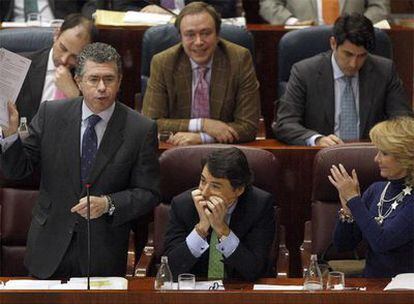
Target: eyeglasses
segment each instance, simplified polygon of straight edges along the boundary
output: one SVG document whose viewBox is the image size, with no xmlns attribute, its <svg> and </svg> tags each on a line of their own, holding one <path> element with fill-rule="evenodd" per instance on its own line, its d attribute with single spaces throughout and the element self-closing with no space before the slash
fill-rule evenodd
<svg viewBox="0 0 414 304">
<path fill-rule="evenodd" d="M 104 85 L 106 86 L 110 86 L 116 83 L 117 81 L 117 77 L 111 76 L 98 77 L 94 76 L 90 76 L 85 79 L 86 84 L 93 87 L 97 87 L 103 80 Z"/>
</svg>

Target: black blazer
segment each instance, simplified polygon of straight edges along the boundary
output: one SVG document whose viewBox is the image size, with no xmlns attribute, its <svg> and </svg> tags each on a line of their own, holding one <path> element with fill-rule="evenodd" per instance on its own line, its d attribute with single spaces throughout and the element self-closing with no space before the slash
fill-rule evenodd
<svg viewBox="0 0 414 304">
<path fill-rule="evenodd" d="M 71 241 L 72 236 L 75 230 L 82 245 L 79 254 L 79 259 L 82 271 L 86 270 L 86 220 L 69 210 L 85 195 L 85 190 L 80 181 L 80 134 L 82 97 L 70 100 L 47 101 L 42 104 L 30 127 L 30 136 L 22 143 L 19 139 L 2 154 L 0 160 L 1 170 L 6 177 L 12 179 L 20 179 L 30 174 L 36 165 L 40 165 L 41 172 L 40 195 L 32 213 L 32 221 L 28 235 L 25 264 L 31 274 L 42 279 L 50 277 L 58 267 Z M 113 216 L 104 215 L 91 221 L 92 237 L 92 256 L 91 275 L 96 276 L 125 276 L 129 233 L 132 221 L 151 211 L 159 200 L 159 165 L 157 157 L 157 131 L 155 123 L 122 104 L 117 102 L 113 113 L 99 147 L 94 165 L 90 174 L 91 194 L 97 196 L 110 194 L 115 202 L 116 209 Z"/>
<path fill-rule="evenodd" d="M 251 187 L 240 197 L 230 220 L 230 228 L 240 240 L 239 246 L 236 249 L 228 258 L 224 258 L 225 270 L 227 278 L 241 278 L 245 280 L 252 281 L 264 276 L 268 260 L 270 247 L 275 233 L 275 228 L 273 206 L 273 198 L 269 193 L 257 188 Z M 186 243 L 186 238 L 198 222 L 199 218 L 191 196 L 191 189 L 177 196 L 172 200 L 170 220 L 165 237 L 165 253 L 168 257 L 172 273 L 175 278 L 181 273 L 189 272 L 201 277 L 207 277 L 208 267 L 209 250 L 206 250 L 201 257 L 197 258 L 193 256 Z"/>
</svg>

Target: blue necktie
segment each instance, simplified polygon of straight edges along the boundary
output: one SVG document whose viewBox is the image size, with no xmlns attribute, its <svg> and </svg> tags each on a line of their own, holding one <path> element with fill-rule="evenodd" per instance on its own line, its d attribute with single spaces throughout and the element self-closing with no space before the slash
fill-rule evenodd
<svg viewBox="0 0 414 304">
<path fill-rule="evenodd" d="M 358 133 L 358 120 L 355 100 L 353 91 L 352 86 L 352 77 L 343 76 L 346 83 L 344 90 L 341 97 L 341 107 L 339 128 L 340 130 L 340 136 L 342 140 L 355 140 L 359 138 Z"/>
<path fill-rule="evenodd" d="M 162 0 L 161 3 L 162 6 L 169 9 L 174 9 L 175 7 L 175 1 L 173 0 Z"/>
<path fill-rule="evenodd" d="M 101 118 L 97 115 L 92 115 L 88 117 L 88 125 L 83 135 L 82 144 L 81 168 L 81 173 L 82 185 L 84 185 L 89 175 L 95 159 L 97 150 L 97 136 L 95 130 L 95 125 L 99 122 Z"/>
</svg>

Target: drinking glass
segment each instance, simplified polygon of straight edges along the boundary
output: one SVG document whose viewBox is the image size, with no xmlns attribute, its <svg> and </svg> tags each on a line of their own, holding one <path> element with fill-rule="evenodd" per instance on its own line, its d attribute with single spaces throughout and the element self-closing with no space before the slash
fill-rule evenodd
<svg viewBox="0 0 414 304">
<path fill-rule="evenodd" d="M 334 271 L 333 272 L 329 272 L 328 276 L 327 287 L 328 290 L 343 290 L 345 286 L 345 281 L 344 272 Z"/>
<path fill-rule="evenodd" d="M 166 142 L 173 134 L 173 132 L 169 131 L 161 131 L 160 133 L 159 131 L 158 138 L 160 142 Z"/>
<path fill-rule="evenodd" d="M 183 273 L 178 276 L 178 289 L 181 290 L 191 290 L 195 289 L 195 275 L 193 274 L 187 273 Z"/>
<path fill-rule="evenodd" d="M 37 13 L 29 13 L 27 16 L 27 26 L 41 26 L 41 14 Z"/>
</svg>

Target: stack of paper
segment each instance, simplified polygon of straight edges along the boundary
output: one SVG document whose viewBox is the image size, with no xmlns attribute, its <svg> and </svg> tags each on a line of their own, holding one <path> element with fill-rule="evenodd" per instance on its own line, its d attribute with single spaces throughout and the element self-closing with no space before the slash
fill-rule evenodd
<svg viewBox="0 0 414 304">
<path fill-rule="evenodd" d="M 384 289 L 384 291 L 393 290 L 414 290 L 414 273 L 403 273 L 405 274 L 400 274 L 394 277 L 391 281 Z"/>
<path fill-rule="evenodd" d="M 281 290 L 294 291 L 298 291 L 303 290 L 303 286 L 301 285 L 276 285 L 260 284 L 256 284 L 253 286 L 253 290 Z"/>
<path fill-rule="evenodd" d="M 71 278 L 67 283 L 63 283 L 59 280 L 30 280 L 26 279 L 16 280 L 10 280 L 5 283 L 3 289 L 20 290 L 60 290 L 64 289 L 69 290 L 87 290 L 87 278 Z M 91 277 L 90 280 L 90 288 L 96 290 L 128 290 L 128 282 L 126 278 L 120 277 Z"/>
</svg>

